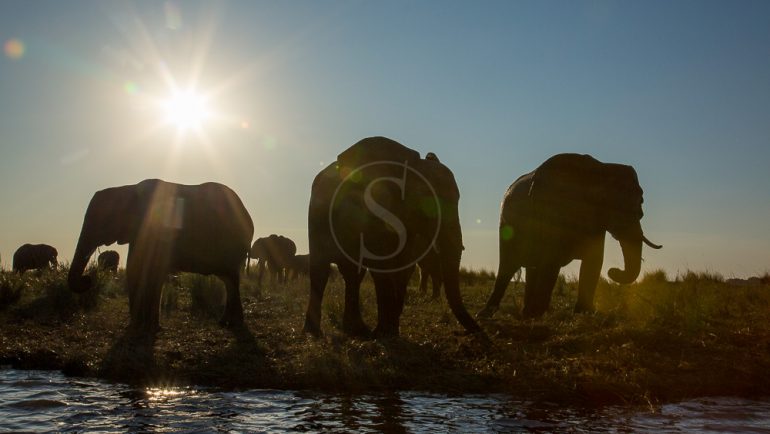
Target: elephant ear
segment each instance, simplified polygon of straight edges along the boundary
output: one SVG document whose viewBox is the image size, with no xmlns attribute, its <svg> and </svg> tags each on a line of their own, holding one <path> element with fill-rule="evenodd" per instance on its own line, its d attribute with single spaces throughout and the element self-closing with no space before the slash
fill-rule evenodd
<svg viewBox="0 0 770 434">
<path fill-rule="evenodd" d="M 115 188 L 115 194 L 112 199 L 112 208 L 114 212 L 115 226 L 115 236 L 118 244 L 126 244 L 133 240 L 138 231 L 147 208 L 141 204 L 149 202 L 150 193 L 139 188 L 139 185 L 128 185 Z"/>
<path fill-rule="evenodd" d="M 529 193 L 533 207 L 535 224 L 542 224 L 542 230 L 557 237 L 579 237 L 586 233 L 600 231 L 600 209 L 605 194 L 602 170 L 603 164 L 589 155 L 573 154 L 558 154 L 548 159 L 534 171 Z"/>
<path fill-rule="evenodd" d="M 137 193 L 136 185 L 125 186 L 108 188 L 95 193 L 89 205 L 84 222 L 83 232 L 98 245 L 109 245 L 113 243 L 124 244 L 130 242 L 137 230 L 139 218 L 137 210 L 139 200 Z"/>
<path fill-rule="evenodd" d="M 643 191 L 639 183 L 636 172 L 632 166 L 611 163 L 604 166 L 604 204 L 605 220 L 609 226 L 619 226 L 628 225 L 641 219 L 643 215 L 642 211 Z"/>
</svg>

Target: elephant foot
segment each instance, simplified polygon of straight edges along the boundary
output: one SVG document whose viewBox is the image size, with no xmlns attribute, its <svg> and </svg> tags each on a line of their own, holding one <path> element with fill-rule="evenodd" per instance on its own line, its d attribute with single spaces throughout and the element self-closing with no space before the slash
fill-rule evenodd
<svg viewBox="0 0 770 434">
<path fill-rule="evenodd" d="M 476 317 L 482 319 L 488 319 L 492 317 L 496 312 L 499 308 L 496 306 L 486 305 L 483 309 L 476 314 Z"/>
<path fill-rule="evenodd" d="M 219 320 L 219 325 L 223 327 L 231 329 L 240 328 L 244 326 L 243 318 L 232 318 L 224 317 Z"/>
<path fill-rule="evenodd" d="M 303 329 L 304 332 L 311 335 L 312 336 L 317 337 L 321 337 L 322 335 L 321 328 L 320 330 L 320 325 L 316 324 L 314 324 L 306 320 Z"/>
<path fill-rule="evenodd" d="M 161 331 L 161 328 L 159 324 L 142 324 L 130 323 L 127 328 L 126 335 L 133 338 L 153 337 Z"/>
<path fill-rule="evenodd" d="M 528 308 L 526 305 L 522 310 L 521 315 L 522 319 L 536 319 L 541 317 L 544 315 L 545 311 L 544 309 L 538 309 Z"/>
</svg>

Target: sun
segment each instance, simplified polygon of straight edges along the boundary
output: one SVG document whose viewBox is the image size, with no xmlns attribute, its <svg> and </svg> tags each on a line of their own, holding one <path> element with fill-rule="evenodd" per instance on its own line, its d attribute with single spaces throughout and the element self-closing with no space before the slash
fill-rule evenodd
<svg viewBox="0 0 770 434">
<path fill-rule="evenodd" d="M 192 129 L 196 130 L 200 130 L 205 122 L 210 117 L 210 111 L 206 99 L 196 91 L 190 90 L 174 92 L 162 105 L 165 116 L 167 122 L 177 127 L 178 130 L 184 131 Z"/>
</svg>

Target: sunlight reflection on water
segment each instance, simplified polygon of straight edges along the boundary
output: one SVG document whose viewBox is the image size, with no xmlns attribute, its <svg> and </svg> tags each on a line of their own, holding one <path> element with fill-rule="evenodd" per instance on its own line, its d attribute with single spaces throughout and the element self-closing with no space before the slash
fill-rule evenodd
<svg viewBox="0 0 770 434">
<path fill-rule="evenodd" d="M 236 392 L 186 387 L 164 387 L 141 389 L 89 379 L 72 379 L 51 371 L 30 371 L 0 370 L 0 431 L 58 431 L 65 430 L 110 432 L 137 431 L 282 431 L 429 432 L 465 432 L 558 431 L 562 432 L 633 431 L 767 432 L 770 425 L 770 400 L 758 401 L 730 398 L 703 399 L 662 406 L 654 412 L 627 407 L 607 407 L 599 409 L 582 409 L 512 400 L 504 395 L 447 396 L 414 392 L 403 392 L 373 395 L 335 395 L 306 392 L 259 390 Z"/>
</svg>

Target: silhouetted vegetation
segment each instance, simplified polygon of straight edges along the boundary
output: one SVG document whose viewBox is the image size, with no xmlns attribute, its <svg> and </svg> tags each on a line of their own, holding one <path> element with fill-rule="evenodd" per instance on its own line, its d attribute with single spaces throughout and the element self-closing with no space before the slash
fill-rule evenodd
<svg viewBox="0 0 770 434">
<path fill-rule="evenodd" d="M 72 375 L 95 375 L 116 380 L 149 384 L 190 383 L 228 387 L 255 387 L 360 392 L 393 389 L 410 389 L 457 393 L 504 392 L 525 398 L 587 403 L 654 402 L 709 395 L 761 395 L 770 390 L 770 322 L 770 285 L 730 286 L 713 273 L 685 272 L 672 280 L 661 270 L 649 272 L 636 284 L 620 286 L 602 279 L 597 287 L 595 315 L 573 315 L 577 286 L 569 279 L 559 279 L 550 311 L 540 320 L 520 320 L 518 310 L 522 304 L 523 283 L 512 284 L 495 318 L 480 322 L 489 339 L 465 334 L 443 300 L 435 301 L 417 291 L 416 281 L 411 285 L 401 322 L 401 338 L 382 340 L 354 340 L 341 333 L 344 295 L 340 279 L 330 281 L 323 307 L 324 336 L 316 340 L 301 331 L 309 292 L 307 280 L 257 285 L 255 276 L 247 277 L 241 289 L 248 328 L 232 331 L 218 326 L 224 288 L 216 278 L 185 274 L 163 291 L 175 297 L 175 307 L 165 309 L 158 335 L 140 345 L 124 332 L 128 321 L 128 303 L 120 275 L 97 274 L 98 290 L 78 297 L 66 288 L 66 269 L 22 276 L 0 273 L 1 294 L 19 294 L 0 311 L 0 363 L 21 368 L 61 369 Z M 463 298 L 472 313 L 483 307 L 495 277 L 485 270 L 463 271 Z M 362 288 L 362 311 L 369 326 L 375 325 L 377 313 L 373 288 L 368 276 Z"/>
</svg>

